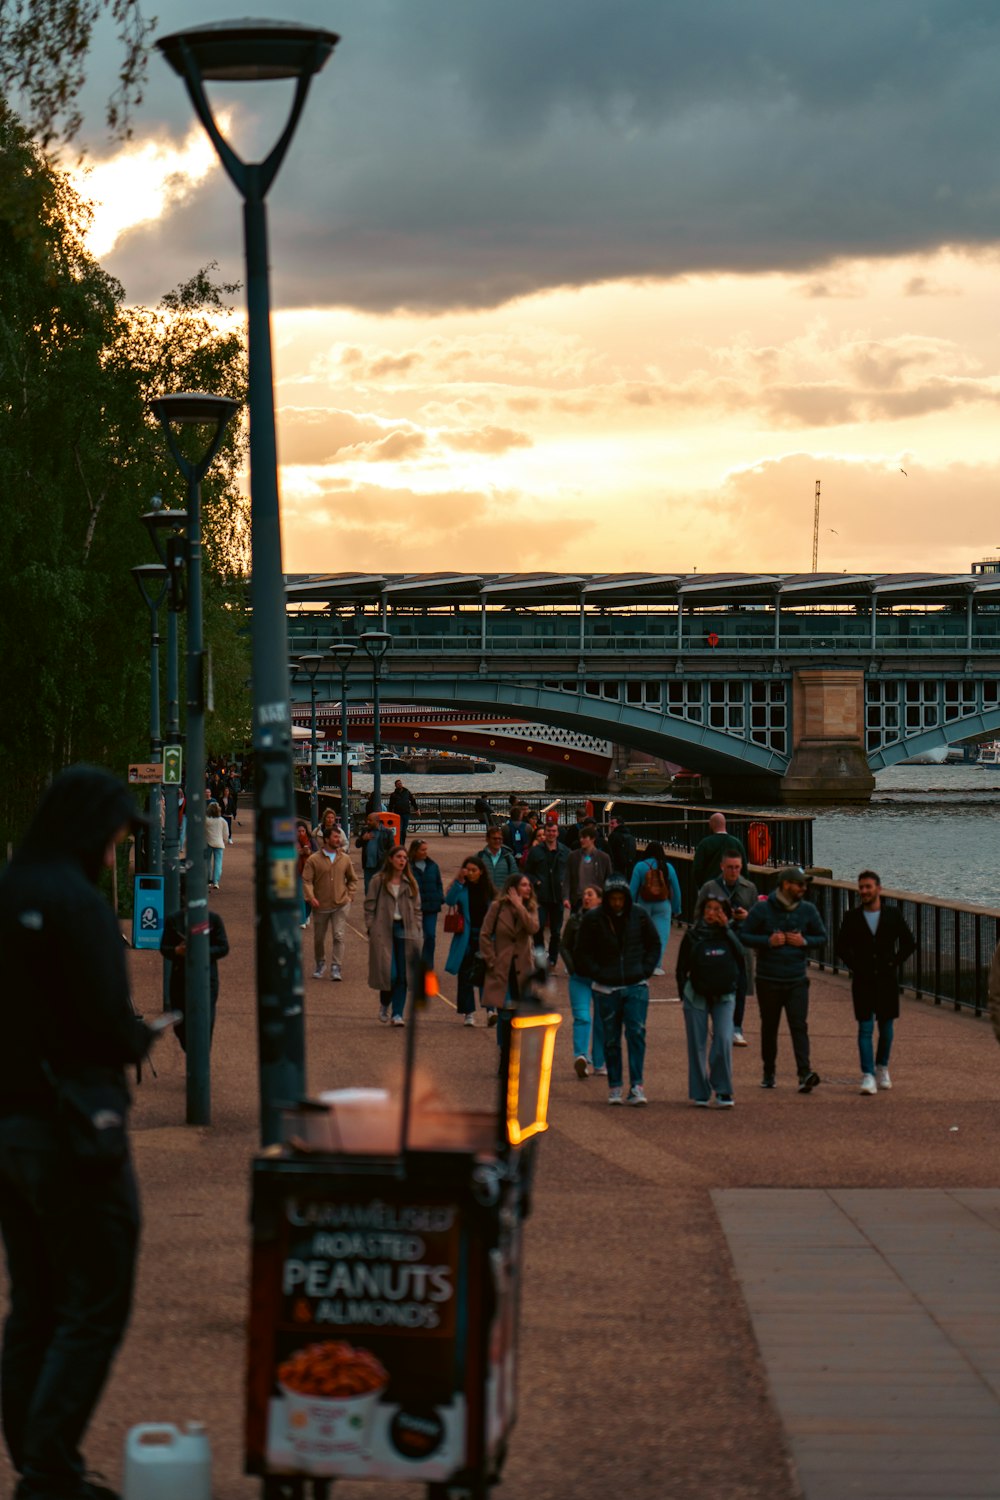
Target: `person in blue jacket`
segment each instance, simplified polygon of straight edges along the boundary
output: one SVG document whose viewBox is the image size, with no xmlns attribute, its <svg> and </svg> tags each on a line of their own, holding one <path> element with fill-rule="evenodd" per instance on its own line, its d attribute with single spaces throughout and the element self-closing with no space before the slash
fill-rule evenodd
<svg viewBox="0 0 1000 1500">
<path fill-rule="evenodd" d="M 456 1007 L 466 1026 L 473 1026 L 476 1001 L 473 968 L 479 949 L 479 939 L 486 914 L 497 893 L 492 880 L 479 856 L 474 855 L 466 858 L 445 894 L 445 903 L 457 909 L 463 917 L 463 930 L 453 935 L 444 971 L 458 976 Z M 488 1025 L 496 1025 L 496 1010 L 488 1012 Z M 479 979 L 480 1001 L 482 997 L 483 976 Z"/>
<path fill-rule="evenodd" d="M 630 883 L 630 893 L 633 901 L 650 916 L 661 942 L 661 956 L 653 974 L 664 975 L 663 961 L 670 934 L 672 919 L 681 915 L 681 896 L 678 878 L 673 866 L 666 859 L 662 844 L 651 841 L 633 868 Z"/>
<path fill-rule="evenodd" d="M 433 969 L 436 949 L 436 934 L 438 917 L 444 903 L 443 884 L 439 866 L 430 856 L 426 840 L 414 839 L 409 846 L 410 868 L 417 882 L 421 903 L 423 930 L 423 941 L 422 958 L 426 969 Z"/>
<path fill-rule="evenodd" d="M 811 1065 L 807 1018 L 809 989 L 807 962 L 809 954 L 825 947 L 828 935 L 817 907 L 804 898 L 808 879 L 800 867 L 788 867 L 778 872 L 776 885 L 768 897 L 753 904 L 740 929 L 740 942 L 756 951 L 756 989 L 761 1021 L 761 1050 L 763 1069 L 761 1088 L 775 1088 L 778 1032 L 782 1011 L 786 1013 L 796 1062 L 799 1092 L 808 1094 L 822 1081 Z"/>
</svg>

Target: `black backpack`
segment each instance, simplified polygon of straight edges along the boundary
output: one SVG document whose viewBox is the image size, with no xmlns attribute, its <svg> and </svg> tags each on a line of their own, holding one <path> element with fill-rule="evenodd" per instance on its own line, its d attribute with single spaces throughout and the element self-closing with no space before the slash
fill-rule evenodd
<svg viewBox="0 0 1000 1500">
<path fill-rule="evenodd" d="M 696 927 L 690 934 L 690 949 L 688 959 L 688 974 L 693 990 L 711 1005 L 716 1000 L 735 991 L 740 971 L 740 962 L 728 929 L 705 926 Z"/>
</svg>

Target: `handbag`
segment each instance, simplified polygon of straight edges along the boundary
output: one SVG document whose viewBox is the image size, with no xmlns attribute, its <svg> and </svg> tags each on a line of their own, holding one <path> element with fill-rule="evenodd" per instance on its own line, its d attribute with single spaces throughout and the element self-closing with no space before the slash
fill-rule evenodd
<svg viewBox="0 0 1000 1500">
<path fill-rule="evenodd" d="M 446 913 L 444 920 L 443 927 L 444 932 L 448 933 L 461 934 L 465 929 L 464 914 L 457 908 Z"/>
</svg>

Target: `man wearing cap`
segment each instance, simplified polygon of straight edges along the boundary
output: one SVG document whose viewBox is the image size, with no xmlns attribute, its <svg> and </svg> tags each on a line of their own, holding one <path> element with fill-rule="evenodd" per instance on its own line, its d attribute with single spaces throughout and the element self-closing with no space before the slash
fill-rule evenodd
<svg viewBox="0 0 1000 1500">
<path fill-rule="evenodd" d="M 761 1021 L 762 1088 L 775 1088 L 778 1033 L 782 1010 L 786 1013 L 797 1068 L 799 1093 L 808 1093 L 821 1082 L 818 1074 L 811 1068 L 807 1020 L 809 987 L 807 964 L 808 952 L 821 950 L 827 942 L 826 930 L 816 906 L 804 899 L 807 882 L 806 874 L 800 867 L 788 867 L 778 872 L 775 887 L 767 898 L 752 906 L 738 934 L 742 943 L 756 951 L 756 988 Z"/>
</svg>

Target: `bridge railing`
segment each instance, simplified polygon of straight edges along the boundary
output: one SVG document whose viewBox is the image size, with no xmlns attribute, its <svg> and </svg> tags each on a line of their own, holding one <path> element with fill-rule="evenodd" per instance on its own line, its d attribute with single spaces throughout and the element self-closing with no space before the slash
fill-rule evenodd
<svg viewBox="0 0 1000 1500">
<path fill-rule="evenodd" d="M 813 863 L 813 818 L 806 816 L 726 808 L 726 830 L 741 841 L 752 863 L 775 868 L 791 865 L 810 867 Z M 609 812 L 624 818 L 641 845 L 655 839 L 671 849 L 693 851 L 701 840 L 709 834 L 708 819 L 710 812 L 703 806 L 616 798 L 611 801 Z"/>
<path fill-rule="evenodd" d="M 949 1005 L 956 1011 L 982 1015 L 988 1007 L 988 978 L 991 959 L 1000 937 L 1000 911 L 959 903 L 951 903 L 921 894 L 884 888 L 883 897 L 898 907 L 916 939 L 916 951 L 902 968 L 903 989 L 936 1005 Z M 820 911 L 829 938 L 815 966 L 834 973 L 846 972 L 834 953 L 836 940 L 845 913 L 858 902 L 855 884 L 816 876 L 811 881 L 806 895 Z M 693 856 L 688 852 L 670 850 L 668 856 L 678 875 L 685 918 L 690 921 L 696 894 L 692 876 Z M 763 895 L 774 887 L 776 870 L 751 865 L 749 876 Z"/>
<path fill-rule="evenodd" d="M 392 654 L 387 669 L 391 677 L 391 660 L 402 654 L 426 655 L 451 652 L 466 655 L 542 652 L 549 654 L 582 655 L 614 654 L 626 649 L 639 655 L 703 653 L 707 656 L 740 653 L 790 655 L 820 651 L 871 652 L 870 629 L 844 630 L 835 628 L 781 629 L 776 644 L 772 625 L 765 631 L 750 633 L 720 627 L 717 621 L 686 623 L 680 640 L 675 630 L 648 632 L 618 628 L 605 634 L 586 632 L 582 641 L 578 630 L 497 632 L 488 629 L 484 645 L 481 633 L 470 628 L 429 633 L 401 631 L 391 619 L 387 622 L 393 637 Z M 919 651 L 952 653 L 968 649 L 965 630 L 900 629 L 880 622 L 874 649 L 879 653 Z M 292 617 L 293 649 L 327 649 L 334 637 L 296 628 Z M 971 649 L 978 652 L 1000 653 L 1000 632 L 973 634 Z"/>
</svg>

